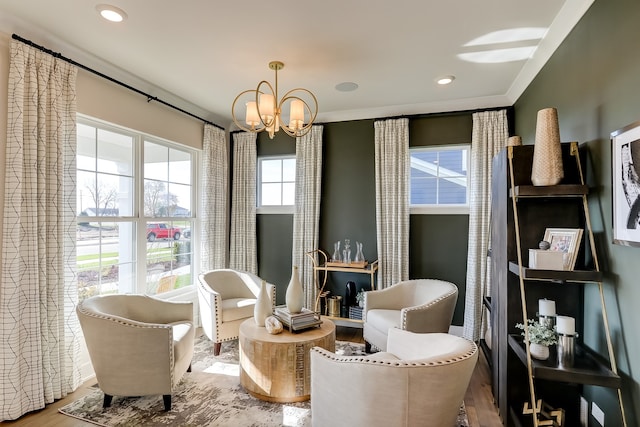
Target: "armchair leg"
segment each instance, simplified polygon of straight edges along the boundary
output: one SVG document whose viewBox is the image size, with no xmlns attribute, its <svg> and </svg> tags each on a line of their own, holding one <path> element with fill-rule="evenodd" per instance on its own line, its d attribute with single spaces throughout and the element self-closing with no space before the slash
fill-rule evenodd
<svg viewBox="0 0 640 427">
<path fill-rule="evenodd" d="M 371 344 L 369 342 L 365 341 L 365 353 L 369 354 L 370 352 L 371 354 Z"/>
<path fill-rule="evenodd" d="M 113 396 L 105 393 L 104 395 L 103 404 L 103 408 L 105 408 L 110 407 L 112 400 Z"/>
<path fill-rule="evenodd" d="M 215 343 L 214 344 L 214 356 L 218 356 L 220 354 L 221 346 L 221 342 L 217 342 Z"/>
<path fill-rule="evenodd" d="M 163 399 L 165 411 L 167 412 L 171 410 L 172 403 L 171 402 L 171 395 L 163 395 Z"/>
</svg>

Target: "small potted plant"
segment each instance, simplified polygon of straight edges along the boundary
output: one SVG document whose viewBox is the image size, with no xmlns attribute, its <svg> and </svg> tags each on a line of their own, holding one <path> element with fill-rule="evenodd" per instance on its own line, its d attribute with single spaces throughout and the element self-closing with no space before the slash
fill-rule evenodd
<svg viewBox="0 0 640 427">
<path fill-rule="evenodd" d="M 527 329 L 530 346 L 531 357 L 541 360 L 546 360 L 549 356 L 549 346 L 557 343 L 557 335 L 555 331 L 542 324 L 535 320 L 528 319 L 527 323 L 528 323 Z M 522 335 L 525 336 L 524 325 L 523 323 L 516 324 L 516 328 L 523 330 Z"/>
<path fill-rule="evenodd" d="M 359 307 L 363 308 L 364 306 L 365 292 L 362 290 L 361 290 L 357 293 L 356 298 L 356 300 L 359 306 Z"/>
</svg>

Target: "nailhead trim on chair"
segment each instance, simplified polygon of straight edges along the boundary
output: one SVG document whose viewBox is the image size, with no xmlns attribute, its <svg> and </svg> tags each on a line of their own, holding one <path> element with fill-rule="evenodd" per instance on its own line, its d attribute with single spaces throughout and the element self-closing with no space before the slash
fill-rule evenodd
<svg viewBox="0 0 640 427">
<path fill-rule="evenodd" d="M 453 295 L 458 291 L 456 289 L 438 298 L 427 303 L 422 305 L 404 308 L 400 311 L 403 313 L 402 320 L 401 329 L 405 330 L 407 329 L 406 324 L 406 313 L 412 311 L 420 310 L 438 303 L 443 300 Z"/>
<path fill-rule="evenodd" d="M 362 363 L 383 365 L 403 367 L 418 366 L 437 366 L 451 364 L 465 360 L 473 356 L 478 350 L 478 348 L 476 344 L 470 341 L 471 349 L 465 353 L 453 358 L 429 362 L 421 362 L 417 363 L 412 361 L 390 360 L 384 360 L 371 358 L 364 356 L 340 356 L 333 353 L 320 347 L 314 347 L 310 350 L 319 354 L 328 359 L 343 363 Z"/>
</svg>

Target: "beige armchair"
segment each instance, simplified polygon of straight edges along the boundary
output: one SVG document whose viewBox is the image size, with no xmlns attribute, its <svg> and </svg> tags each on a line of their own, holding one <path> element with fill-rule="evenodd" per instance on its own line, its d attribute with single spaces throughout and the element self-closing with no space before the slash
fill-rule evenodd
<svg viewBox="0 0 640 427">
<path fill-rule="evenodd" d="M 364 324 L 363 335 L 369 352 L 371 344 L 382 351 L 386 350 L 387 334 L 390 328 L 397 328 L 419 333 L 433 333 L 437 332 L 448 333 L 457 300 L 458 290 L 457 286 L 446 281 L 431 279 L 418 279 L 400 282 L 382 290 L 366 292 L 363 313 Z"/>
<path fill-rule="evenodd" d="M 253 317 L 255 304 L 260 290 L 262 279 L 251 273 L 229 269 L 217 269 L 201 274 L 197 285 L 198 291 L 199 305 L 202 327 L 205 334 L 214 344 L 214 355 L 219 355 L 222 342 L 238 338 L 240 324 L 248 318 Z M 275 305 L 275 285 L 267 284 L 273 305 Z"/>
<path fill-rule="evenodd" d="M 99 386 L 104 393 L 104 407 L 109 407 L 113 396 L 139 396 L 159 394 L 163 395 L 165 411 L 171 410 L 171 392 L 187 370 L 189 372 L 194 349 L 195 327 L 193 320 L 193 302 L 170 302 L 143 295 L 106 295 L 88 298 L 78 305 L 76 310 Z"/>
<path fill-rule="evenodd" d="M 476 344 L 461 337 L 440 333 L 419 334 L 398 329 L 389 330 L 387 347 L 388 351 L 365 356 L 340 356 L 316 346 L 311 351 L 311 410 L 313 427 L 331 427 L 337 425 L 380 427 L 394 426 L 453 427 L 478 358 L 478 350 Z"/>
</svg>

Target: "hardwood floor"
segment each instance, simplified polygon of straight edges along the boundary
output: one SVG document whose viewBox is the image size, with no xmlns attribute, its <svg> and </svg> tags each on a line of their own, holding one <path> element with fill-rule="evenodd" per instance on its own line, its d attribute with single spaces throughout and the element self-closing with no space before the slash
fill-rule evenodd
<svg viewBox="0 0 640 427">
<path fill-rule="evenodd" d="M 502 423 L 494 406 L 490 383 L 490 371 L 481 350 L 480 356 L 469 387 L 465 396 L 465 403 L 470 425 L 470 427 L 501 427 Z M 94 425 L 60 414 L 58 409 L 90 392 L 89 386 L 95 381 L 88 381 L 76 391 L 66 397 L 47 406 L 42 410 L 26 415 L 15 421 L 8 421 L 2 422 L 3 426 L 20 427 L 90 427 Z M 337 327 L 337 340 L 357 342 L 363 343 L 362 330 L 353 328 Z"/>
</svg>

